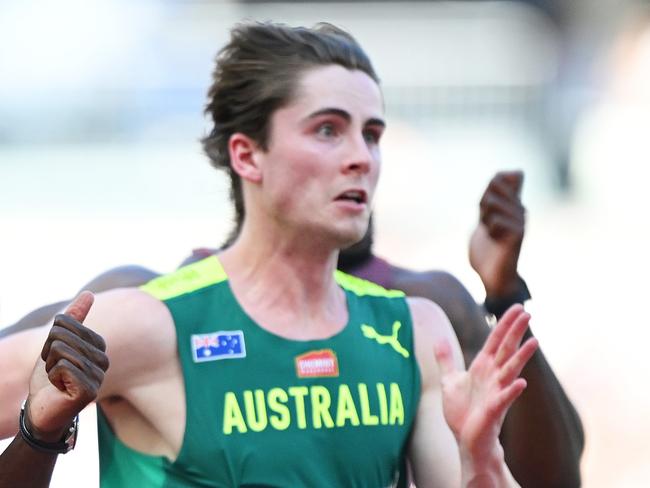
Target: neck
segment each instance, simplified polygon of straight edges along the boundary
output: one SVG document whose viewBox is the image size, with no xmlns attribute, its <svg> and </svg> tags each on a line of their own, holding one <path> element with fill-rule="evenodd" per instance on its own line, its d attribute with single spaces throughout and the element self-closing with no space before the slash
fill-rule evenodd
<svg viewBox="0 0 650 488">
<path fill-rule="evenodd" d="M 334 275 L 338 251 L 321 243 L 307 240 L 302 236 L 291 239 L 285 233 L 261 232 L 255 232 L 244 226 L 238 239 L 220 255 L 220 259 L 228 276 L 233 292 L 244 309 L 260 325 L 282 335 L 293 338 L 307 338 L 328 337 L 344 326 L 348 318 L 343 291 L 335 284 Z"/>
</svg>

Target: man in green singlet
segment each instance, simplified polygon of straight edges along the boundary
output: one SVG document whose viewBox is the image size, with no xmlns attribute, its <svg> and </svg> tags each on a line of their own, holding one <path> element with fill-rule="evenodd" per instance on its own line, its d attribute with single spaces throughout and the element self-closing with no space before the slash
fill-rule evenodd
<svg viewBox="0 0 650 488">
<path fill-rule="evenodd" d="M 245 216 L 237 239 L 227 250 L 137 288 L 114 290 L 96 296 L 83 292 L 52 325 L 6 338 L 0 344 L 0 368 L 5 371 L 0 396 L 0 434 L 13 434 L 22 398 L 27 397 L 19 433 L 0 460 L 0 486 L 47 486 L 57 453 L 66 451 L 74 427 L 73 418 L 91 400 L 99 404 L 101 486 L 197 487 L 201 486 L 346 487 L 405 486 L 405 462 L 409 459 L 417 486 L 517 486 L 506 465 L 498 438 L 506 411 L 527 385 L 518 375 L 538 347 L 534 337 L 519 345 L 530 320 L 520 305 L 509 309 L 493 330 L 467 372 L 448 318 L 432 301 L 403 295 L 336 271 L 338 250 L 359 241 L 366 231 L 379 171 L 379 142 L 385 126 L 382 97 L 375 72 L 364 52 L 347 33 L 328 25 L 307 29 L 252 23 L 234 28 L 229 44 L 220 52 L 206 109 L 215 125 L 203 144 L 212 163 L 229 172 L 236 208 Z"/>
<path fill-rule="evenodd" d="M 485 307 L 480 307 L 457 279 L 443 271 L 418 272 L 398 267 L 376 256 L 372 248 L 373 235 L 372 222 L 363 240 L 339 253 L 338 269 L 381 285 L 385 288 L 402 290 L 406 295 L 429 298 L 440 306 L 448 317 L 457 336 L 465 361 L 468 366 L 482 346 L 489 331 L 485 317 L 486 311 L 500 318 L 512 304 L 521 303 L 529 297 L 527 287 L 517 272 L 517 264 L 524 233 L 525 211 L 519 198 L 524 175 L 516 170 L 496 173 L 489 183 L 480 201 L 480 218 L 470 243 L 470 261 L 484 285 L 486 294 Z M 527 388 L 507 413 L 500 437 L 505 458 L 516 480 L 527 488 L 554 486 L 572 488 L 580 486 L 580 461 L 584 440 L 580 419 L 539 348 L 522 372 L 522 376 L 527 382 Z M 139 286 L 160 275 L 140 266 L 122 266 L 103 273 L 81 288 L 97 292 L 115 288 Z M 0 331 L 0 338 L 47 322 L 68 304 L 69 300 L 43 307 L 28 314 L 15 324 Z M 184 262 L 184 266 L 219 252 L 216 248 L 198 248 Z"/>
</svg>

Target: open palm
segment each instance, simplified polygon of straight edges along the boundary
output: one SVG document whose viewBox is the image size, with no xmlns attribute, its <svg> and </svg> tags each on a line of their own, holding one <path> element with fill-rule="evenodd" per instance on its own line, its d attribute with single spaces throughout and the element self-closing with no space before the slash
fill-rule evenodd
<svg viewBox="0 0 650 488">
<path fill-rule="evenodd" d="M 436 356 L 442 371 L 443 406 L 445 418 L 461 447 L 476 455 L 481 455 L 494 448 L 505 416 L 508 409 L 525 388 L 527 382 L 518 375 L 534 353 L 538 345 L 536 339 L 531 338 L 520 346 L 521 340 L 528 326 L 530 315 L 526 313 L 521 305 L 514 305 L 509 309 L 491 332 L 487 340 L 467 371 L 460 371 L 455 368 L 449 344 L 441 343 L 436 346 Z"/>
</svg>

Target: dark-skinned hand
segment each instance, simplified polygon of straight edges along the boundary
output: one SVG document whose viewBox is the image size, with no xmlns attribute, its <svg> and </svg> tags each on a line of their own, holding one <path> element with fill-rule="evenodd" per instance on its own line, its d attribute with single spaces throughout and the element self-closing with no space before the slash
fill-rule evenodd
<svg viewBox="0 0 650 488">
<path fill-rule="evenodd" d="M 56 316 L 33 372 L 30 381 L 26 417 L 27 426 L 35 437 L 46 442 L 54 442 L 59 441 L 74 418 L 86 405 L 95 400 L 109 364 L 106 354 L 106 344 L 102 337 L 82 324 L 85 319 L 94 301 L 93 293 L 83 291 L 67 308 L 64 313 Z"/>
<path fill-rule="evenodd" d="M 519 283 L 517 266 L 525 229 L 525 209 L 520 200 L 520 195 L 523 182 L 523 173 L 519 171 L 498 172 L 491 180 L 480 201 L 480 215 L 479 222 L 471 237 L 469 251 L 470 264 L 479 275 L 485 287 L 487 296 L 494 297 L 508 296 L 517 290 Z"/>
</svg>

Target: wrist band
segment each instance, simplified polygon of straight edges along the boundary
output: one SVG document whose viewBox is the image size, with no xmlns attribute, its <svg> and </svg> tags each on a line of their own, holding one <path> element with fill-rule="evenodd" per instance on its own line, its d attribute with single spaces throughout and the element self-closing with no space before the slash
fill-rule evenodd
<svg viewBox="0 0 650 488">
<path fill-rule="evenodd" d="M 516 291 L 508 296 L 496 298 L 486 297 L 484 304 L 484 306 L 487 312 L 494 315 L 498 319 L 514 304 L 518 303 L 522 304 L 531 297 L 529 290 L 525 282 L 522 278 L 518 277 L 518 286 Z"/>
<path fill-rule="evenodd" d="M 61 440 L 57 442 L 46 442 L 36 439 L 28 429 L 25 423 L 26 407 L 27 400 L 22 405 L 19 419 L 20 433 L 23 439 L 29 446 L 38 451 L 50 454 L 64 454 L 72 450 L 75 446 L 78 430 L 78 415 L 76 415 L 71 425 L 64 434 Z"/>
</svg>

